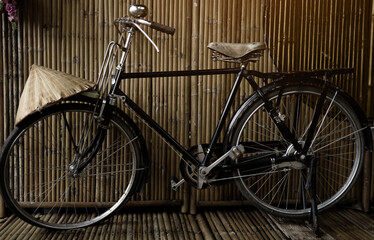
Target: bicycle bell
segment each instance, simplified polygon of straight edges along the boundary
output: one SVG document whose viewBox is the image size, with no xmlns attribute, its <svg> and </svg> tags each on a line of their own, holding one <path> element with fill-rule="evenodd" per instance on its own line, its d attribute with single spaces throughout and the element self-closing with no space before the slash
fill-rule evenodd
<svg viewBox="0 0 374 240">
<path fill-rule="evenodd" d="M 142 5 L 130 5 L 129 10 L 129 14 L 133 17 L 138 18 L 147 16 L 148 11 L 146 6 Z"/>
</svg>

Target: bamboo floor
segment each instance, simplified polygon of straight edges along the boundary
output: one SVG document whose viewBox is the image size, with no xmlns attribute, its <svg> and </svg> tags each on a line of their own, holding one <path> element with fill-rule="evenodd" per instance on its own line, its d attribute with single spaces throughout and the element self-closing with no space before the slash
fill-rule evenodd
<svg viewBox="0 0 374 240">
<path fill-rule="evenodd" d="M 189 239 L 220 239 L 224 240 L 235 239 L 316 239 L 312 230 L 304 219 L 293 220 L 274 217 L 262 213 L 253 208 L 226 208 L 215 208 L 201 209 L 197 215 L 183 214 L 176 210 L 152 209 L 141 212 L 121 213 L 116 215 L 106 222 L 100 225 L 72 231 L 55 231 L 34 227 L 24 222 L 14 215 L 0 220 L 0 239 L 36 239 L 40 240 L 45 239 L 95 239 Z M 374 213 L 363 213 L 359 211 L 342 209 L 333 209 L 321 214 L 321 228 L 324 233 L 321 239 L 374 239 Z"/>
</svg>

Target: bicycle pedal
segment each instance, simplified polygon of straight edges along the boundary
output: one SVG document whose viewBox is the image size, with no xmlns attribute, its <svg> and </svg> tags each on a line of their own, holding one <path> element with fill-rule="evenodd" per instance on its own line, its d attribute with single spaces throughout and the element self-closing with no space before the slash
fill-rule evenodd
<svg viewBox="0 0 374 240">
<path fill-rule="evenodd" d="M 177 191 L 179 190 L 179 187 L 186 181 L 183 179 L 179 180 L 176 178 L 175 177 L 171 177 L 170 183 L 171 181 L 171 186 L 172 190 Z"/>
</svg>

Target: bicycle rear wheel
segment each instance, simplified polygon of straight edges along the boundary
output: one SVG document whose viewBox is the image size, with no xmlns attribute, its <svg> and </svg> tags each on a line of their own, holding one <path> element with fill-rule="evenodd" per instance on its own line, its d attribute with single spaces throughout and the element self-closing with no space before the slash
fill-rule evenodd
<svg viewBox="0 0 374 240">
<path fill-rule="evenodd" d="M 307 155 L 314 156 L 317 162 L 317 202 L 319 211 L 326 209 L 339 201 L 349 192 L 358 176 L 361 168 L 364 155 L 364 139 L 361 124 L 352 107 L 336 92 L 332 92 L 327 95 L 315 133 L 314 140 L 310 150 Z M 310 211 L 310 198 L 309 193 L 305 188 L 309 173 L 308 167 L 298 165 L 290 166 L 282 166 L 275 169 L 273 165 L 269 164 L 255 169 L 236 169 L 233 174 L 236 179 L 236 184 L 243 195 L 256 206 L 278 216 L 291 217 L 308 215 Z M 247 147 L 243 158 L 237 159 L 238 163 L 262 159 L 269 161 L 274 156 L 284 156 L 294 154 L 295 150 L 292 145 L 284 139 L 271 119 L 264 109 L 264 103 L 259 98 L 249 106 L 237 123 L 232 135 L 232 146 L 242 144 Z M 267 95 L 274 106 L 278 105 L 280 114 L 285 123 L 296 137 L 300 145 L 304 143 L 312 120 L 314 111 L 322 89 L 311 86 L 288 86 L 283 89 L 270 91 Z"/>
<path fill-rule="evenodd" d="M 71 165 L 91 143 L 97 131 L 98 124 L 94 114 L 94 106 L 86 104 L 79 104 L 70 103 L 56 105 L 32 116 L 17 126 L 4 145 L 0 161 L 1 176 L 0 187 L 4 199 L 8 207 L 24 220 L 36 226 L 57 229 L 70 229 L 84 227 L 94 224 L 107 218 L 127 202 L 134 192 L 142 170 L 139 163 L 141 155 L 138 138 L 130 128 L 120 118 L 113 116 L 108 127 L 106 138 L 93 159 L 81 172 L 71 172 Z"/>
</svg>

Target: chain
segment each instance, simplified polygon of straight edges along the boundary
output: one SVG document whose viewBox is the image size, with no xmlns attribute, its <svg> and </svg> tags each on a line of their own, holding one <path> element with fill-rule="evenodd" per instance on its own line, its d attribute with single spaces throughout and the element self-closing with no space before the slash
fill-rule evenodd
<svg viewBox="0 0 374 240">
<path fill-rule="evenodd" d="M 235 179 L 244 178 L 255 177 L 263 175 L 267 175 L 280 172 L 288 172 L 292 170 L 288 168 L 284 168 L 286 169 L 277 170 L 277 171 L 269 169 L 270 170 L 272 170 L 268 172 L 264 172 L 251 174 L 236 176 L 224 178 L 221 178 L 209 180 L 209 183 L 217 182 L 222 181 L 232 180 Z"/>
</svg>

